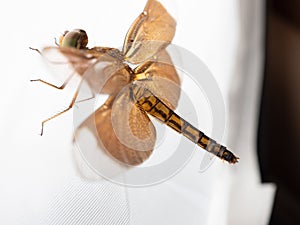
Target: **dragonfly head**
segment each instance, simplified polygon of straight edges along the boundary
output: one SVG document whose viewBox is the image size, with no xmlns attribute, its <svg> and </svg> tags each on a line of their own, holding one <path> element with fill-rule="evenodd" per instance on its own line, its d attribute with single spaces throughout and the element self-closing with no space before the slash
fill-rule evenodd
<svg viewBox="0 0 300 225">
<path fill-rule="evenodd" d="M 65 31 L 63 35 L 60 37 L 59 42 L 59 46 L 64 47 L 69 47 L 79 49 L 83 49 L 87 46 L 88 42 L 88 37 L 85 31 L 80 29 L 74 29 L 76 30 L 69 31 Z"/>
</svg>

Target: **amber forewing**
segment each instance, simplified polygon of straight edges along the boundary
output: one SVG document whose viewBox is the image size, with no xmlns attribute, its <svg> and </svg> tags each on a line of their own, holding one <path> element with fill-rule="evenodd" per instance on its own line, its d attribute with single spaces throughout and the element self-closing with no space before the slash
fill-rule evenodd
<svg viewBox="0 0 300 225">
<path fill-rule="evenodd" d="M 141 63 L 149 59 L 158 53 L 168 45 L 172 40 L 175 34 L 176 26 L 176 22 L 163 6 L 155 0 L 148 0 L 147 4 L 144 10 L 140 15 L 134 22 L 130 28 L 126 36 L 123 48 L 123 53 L 125 56 L 125 60 L 129 61 L 129 62 L 134 64 Z"/>
</svg>

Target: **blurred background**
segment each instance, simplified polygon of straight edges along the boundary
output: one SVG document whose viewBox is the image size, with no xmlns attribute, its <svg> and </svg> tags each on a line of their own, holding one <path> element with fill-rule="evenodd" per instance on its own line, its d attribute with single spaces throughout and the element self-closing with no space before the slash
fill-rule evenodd
<svg viewBox="0 0 300 225">
<path fill-rule="evenodd" d="M 60 92 L 43 85 L 29 83 L 30 79 L 41 78 L 54 81 L 39 55 L 29 50 L 28 46 L 40 48 L 54 44 L 54 37 L 59 37 L 66 29 L 83 28 L 89 35 L 89 46 L 103 46 L 120 47 L 128 28 L 144 7 L 146 0 L 74 1 L 44 1 L 30 0 L 25 2 L 16 0 L 8 2 L 0 8 L 2 34 L 0 38 L 2 44 L 1 53 L 2 69 L 0 87 L 1 108 L 0 113 L 0 224 L 134 224 L 196 224 L 221 225 L 250 224 L 291 225 L 300 223 L 299 164 L 300 156 L 297 142 L 300 133 L 299 74 L 300 19 L 299 14 L 300 5 L 296 1 L 262 0 L 210 0 L 161 1 L 177 22 L 177 29 L 173 43 L 189 50 L 199 57 L 209 68 L 217 82 L 223 95 L 226 113 L 226 128 L 222 142 L 240 157 L 239 165 L 232 166 L 217 160 L 205 173 L 198 173 L 199 161 L 196 154 L 178 174 L 161 184 L 140 188 L 131 188 L 117 185 L 104 180 L 89 181 L 81 178 L 74 162 L 72 111 L 47 124 L 44 136 L 39 136 L 41 121 L 67 106 L 73 94 L 71 86 Z M 213 123 L 201 128 L 208 134 Z M 202 116 L 210 118 L 209 113 Z"/>
<path fill-rule="evenodd" d="M 268 0 L 266 14 L 266 28 L 265 47 L 266 51 L 263 90 L 261 101 L 258 136 L 258 153 L 262 178 L 262 182 L 274 182 L 277 186 L 277 190 L 272 214 L 270 224 L 299 224 L 300 218 L 300 181 L 299 183 L 300 172 L 298 165 L 300 161 L 300 147 L 297 147 L 300 133 L 300 97 L 299 93 L 300 81 L 300 67 L 299 63 L 300 49 L 300 3 L 296 1 L 290 1 Z"/>
</svg>

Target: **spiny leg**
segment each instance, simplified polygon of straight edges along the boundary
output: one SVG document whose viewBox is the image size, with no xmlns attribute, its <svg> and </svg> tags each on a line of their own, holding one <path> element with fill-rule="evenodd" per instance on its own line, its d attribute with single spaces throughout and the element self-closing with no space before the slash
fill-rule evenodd
<svg viewBox="0 0 300 225">
<path fill-rule="evenodd" d="M 75 103 L 81 102 L 91 99 L 95 97 L 94 93 L 92 93 L 92 97 L 90 97 L 86 99 L 81 100 L 77 102 L 76 101 L 76 99 L 78 95 L 80 86 L 81 86 L 83 80 L 82 79 L 80 83 L 78 86 L 70 104 L 69 107 L 62 111 L 50 117 L 42 122 L 42 126 L 40 135 L 42 136 L 43 135 L 44 125 L 47 122 L 61 115 L 69 110 L 73 107 Z M 70 80 L 71 80 L 75 73 L 74 72 L 69 75 L 69 76 L 64 82 L 61 86 L 57 86 L 41 79 L 29 80 L 32 82 L 38 81 L 52 87 L 60 90 L 64 89 Z M 43 55 L 42 54 L 39 49 L 38 49 L 30 47 L 28 48 L 34 51 L 35 51 L 41 55 Z M 55 40 L 55 44 L 59 46 L 56 41 L 56 37 Z"/>
<path fill-rule="evenodd" d="M 35 51 L 41 55 L 42 55 L 42 54 L 39 49 L 35 48 L 29 47 L 29 49 Z"/>
<path fill-rule="evenodd" d="M 60 47 L 59 43 L 58 43 L 56 38 L 54 36 L 54 42 L 56 46 Z"/>
<path fill-rule="evenodd" d="M 32 82 L 40 82 L 56 89 L 57 89 L 61 90 L 65 88 L 69 81 L 71 80 L 75 73 L 72 73 L 64 82 L 61 86 L 57 86 L 41 79 L 39 79 L 29 80 Z M 76 103 L 84 102 L 85 101 L 95 98 L 95 94 L 93 93 L 92 92 L 92 96 L 85 99 L 80 100 L 75 102 Z"/>
<path fill-rule="evenodd" d="M 65 88 L 65 87 L 74 75 L 76 73 L 72 72 L 69 76 L 64 82 L 61 86 L 57 86 L 41 79 L 34 79 L 29 81 L 34 82 L 36 82 L 37 81 L 45 84 L 54 88 L 59 89 L 61 90 Z M 42 54 L 39 49 L 34 48 L 30 47 L 28 48 L 30 49 L 37 52 L 41 55 L 42 55 Z"/>
<path fill-rule="evenodd" d="M 40 82 L 49 86 L 53 87 L 53 88 L 61 90 L 64 89 L 69 82 L 71 80 L 75 73 L 73 71 L 69 76 L 64 82 L 61 86 L 57 86 L 41 79 L 34 79 L 29 81 L 34 82 Z"/>
<path fill-rule="evenodd" d="M 81 87 L 82 81 L 81 81 L 76 90 L 74 95 L 73 96 L 72 100 L 68 107 L 64 110 L 50 117 L 42 122 L 41 134 L 40 134 L 42 137 L 44 128 L 45 123 L 59 116 L 68 111 L 72 108 L 73 108 L 74 105 L 76 101 L 76 99 L 78 95 L 80 87 Z"/>
</svg>

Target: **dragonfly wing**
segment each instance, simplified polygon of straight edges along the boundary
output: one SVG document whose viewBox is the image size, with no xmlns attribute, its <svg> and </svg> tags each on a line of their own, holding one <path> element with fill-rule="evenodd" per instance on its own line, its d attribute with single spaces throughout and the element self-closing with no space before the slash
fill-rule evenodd
<svg viewBox="0 0 300 225">
<path fill-rule="evenodd" d="M 92 115 L 81 124 L 75 133 L 79 133 L 81 129 L 85 127 L 89 129 L 97 139 L 98 146 L 106 151 L 112 158 L 128 165 L 138 165 L 148 159 L 152 152 L 154 147 L 156 134 L 155 129 L 153 125 L 146 114 L 133 104 L 129 104 L 134 107 L 131 108 L 124 104 L 129 103 L 129 98 L 128 94 L 117 97 L 110 97 L 103 106 L 102 106 Z"/>
<path fill-rule="evenodd" d="M 72 48 L 56 47 L 47 47 L 43 49 L 42 54 L 49 62 L 55 66 L 56 71 L 62 70 L 65 76 L 71 73 L 75 73 L 84 79 L 92 90 L 95 93 L 112 94 L 117 92 L 130 81 L 130 68 L 122 63 L 118 54 L 122 54 L 117 49 L 102 47 L 97 47 L 90 49 L 86 49 L 80 50 Z M 112 56 L 111 52 L 116 53 Z"/>
<path fill-rule="evenodd" d="M 96 47 L 89 49 L 80 49 L 65 47 L 55 47 L 46 47 L 42 50 L 41 54 L 50 62 L 56 64 L 68 64 L 72 65 L 79 75 L 83 75 L 87 68 L 101 58 L 105 61 L 108 61 L 110 57 L 109 57 L 111 52 L 115 52 L 115 55 L 121 54 L 118 49 L 111 48 L 105 47 Z"/>
<path fill-rule="evenodd" d="M 96 59 L 92 57 L 92 55 L 91 54 L 87 54 L 87 52 L 73 48 L 55 47 L 45 47 L 42 51 L 41 53 L 44 58 L 52 64 L 59 66 L 71 67 L 78 75 L 82 76 L 89 66 L 90 66 L 95 63 Z"/>
<path fill-rule="evenodd" d="M 144 10 L 131 26 L 126 36 L 123 48 L 123 54 L 125 55 L 125 59 L 134 64 L 140 63 L 145 61 L 149 59 L 167 46 L 172 40 L 175 34 L 176 27 L 176 23 L 174 19 L 167 11 L 158 1 L 154 0 L 148 0 Z"/>
<path fill-rule="evenodd" d="M 180 96 L 180 79 L 174 66 L 172 62 L 171 58 L 166 50 L 163 50 L 156 56 L 155 61 L 150 62 L 145 62 L 135 69 L 135 74 L 143 74 L 142 78 L 143 77 L 148 77 L 150 81 L 144 82 L 144 85 L 156 96 L 161 100 L 169 107 L 174 111 L 176 107 Z"/>
<path fill-rule="evenodd" d="M 112 107 L 112 119 L 111 117 L 113 127 L 120 141 L 125 145 L 129 147 L 138 151 L 152 151 L 155 143 L 156 135 L 155 129 L 152 123 L 144 110 L 143 110 L 137 105 L 132 101 L 132 97 L 129 84 L 122 90 L 116 98 Z"/>
<path fill-rule="evenodd" d="M 130 82 L 131 74 L 131 70 L 129 66 L 121 62 L 117 59 L 108 55 L 106 55 L 98 59 L 98 61 L 85 72 L 84 78 L 95 93 L 107 94 L 111 95 L 115 95 L 125 86 Z"/>
</svg>

